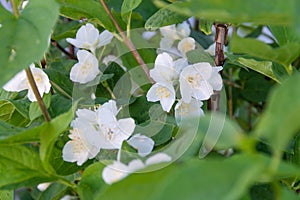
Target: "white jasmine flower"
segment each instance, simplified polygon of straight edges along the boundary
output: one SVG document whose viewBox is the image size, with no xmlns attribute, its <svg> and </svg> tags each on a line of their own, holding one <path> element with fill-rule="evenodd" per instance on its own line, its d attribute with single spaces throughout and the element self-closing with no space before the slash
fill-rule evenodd
<svg viewBox="0 0 300 200">
<path fill-rule="evenodd" d="M 19 92 L 23 90 L 28 90 L 28 95 L 27 93 L 28 99 L 32 102 L 37 101 L 35 97 L 34 93 L 29 83 L 25 70 L 23 70 L 17 74 L 9 81 L 3 86 L 3 89 L 7 91 L 15 92 Z M 47 75 L 42 69 L 38 68 L 35 67 L 34 64 L 30 64 L 30 69 L 34 78 L 36 84 L 40 95 L 41 95 L 42 98 L 44 93 L 49 93 L 51 86 L 49 79 Z"/>
<path fill-rule="evenodd" d="M 100 138 L 99 134 L 93 127 L 88 125 L 83 121 L 82 121 L 76 120 L 78 121 L 73 121 L 73 127 L 77 127 L 72 130 L 70 130 L 71 135 L 70 133 L 69 137 L 71 140 L 66 143 L 63 149 L 63 160 L 67 161 L 68 162 L 77 162 L 77 165 L 81 166 L 81 165 L 89 159 L 93 158 L 99 153 L 100 149 L 100 142 L 102 142 L 98 139 Z"/>
<path fill-rule="evenodd" d="M 150 138 L 146 136 L 139 134 L 135 134 L 137 135 L 132 136 L 127 142 L 133 147 L 138 150 L 138 154 L 142 157 L 144 157 L 148 155 L 152 152 L 154 145 L 154 141 Z"/>
<path fill-rule="evenodd" d="M 128 175 L 144 168 L 148 166 L 164 162 L 169 162 L 173 159 L 171 157 L 164 153 L 159 153 L 155 155 L 154 155 L 146 160 L 145 165 L 141 160 L 137 159 L 133 160 L 127 165 L 126 165 L 119 161 L 114 161 L 113 164 L 107 166 L 103 169 L 102 173 L 102 177 L 105 182 L 110 185 L 123 179 L 128 176 Z"/>
<path fill-rule="evenodd" d="M 51 182 L 48 182 L 44 183 L 38 184 L 37 189 L 41 191 L 42 192 L 46 190 L 50 185 L 51 184 L 53 184 Z"/>
<path fill-rule="evenodd" d="M 179 24 L 176 26 L 175 24 L 163 27 L 160 28 L 161 35 L 163 36 L 160 42 L 160 49 L 163 49 L 161 50 L 166 51 L 174 53 L 175 55 L 178 54 L 177 50 L 174 48 L 172 48 L 173 45 L 176 40 L 180 40 L 185 38 L 189 36 L 191 32 L 190 28 L 187 22 L 182 22 L 184 23 Z"/>
<path fill-rule="evenodd" d="M 111 100 L 110 101 L 102 106 L 96 111 L 98 116 L 98 122 L 100 133 L 100 138 L 101 148 L 106 149 L 121 149 L 122 144 L 124 140 L 126 140 L 130 137 L 133 132 L 135 128 L 135 123 L 133 119 L 132 118 L 128 118 L 122 119 L 117 120 L 116 116 L 118 112 L 117 107 L 115 101 Z"/>
<path fill-rule="evenodd" d="M 209 81 L 212 76 L 213 69 L 212 68 L 210 64 L 208 63 L 202 62 L 204 63 L 198 63 L 188 66 L 182 70 L 179 81 L 180 83 L 180 90 L 182 98 L 182 99 L 185 103 L 189 103 L 193 96 L 195 99 L 202 100 L 206 100 L 210 98 L 210 97 L 213 93 L 213 88 Z"/>
<path fill-rule="evenodd" d="M 95 52 L 96 48 L 107 45 L 109 43 L 110 43 L 113 37 L 112 33 L 106 30 L 104 31 L 99 35 L 99 31 L 92 24 L 88 23 L 87 24 L 83 26 L 77 31 L 75 39 L 71 38 L 67 38 L 66 40 L 73 45 L 78 48 L 81 48 L 89 50 L 94 54 L 95 54 Z"/>
<path fill-rule="evenodd" d="M 146 96 L 148 101 L 153 102 L 160 101 L 160 103 L 164 111 L 169 112 L 171 108 L 175 101 L 175 91 L 173 86 L 167 83 L 155 83 L 149 90 Z"/>
<path fill-rule="evenodd" d="M 77 55 L 79 62 L 74 65 L 71 70 L 70 75 L 70 79 L 75 82 L 80 82 L 78 83 L 84 84 L 93 80 L 100 72 L 99 68 L 98 67 L 98 61 L 96 57 L 92 54 L 89 52 L 85 50 L 79 50 L 77 53 Z"/>
<path fill-rule="evenodd" d="M 186 53 L 192 50 L 194 50 L 196 45 L 195 44 L 195 40 L 193 38 L 189 37 L 182 39 L 178 44 L 178 49 L 183 56 L 186 57 Z"/>
<path fill-rule="evenodd" d="M 185 103 L 183 100 L 179 100 L 175 107 L 175 118 L 178 125 L 180 124 L 182 120 L 191 117 L 199 117 L 205 114 L 201 108 L 203 104 L 200 100 L 197 100 L 192 98 L 190 102 L 189 103 Z"/>
</svg>

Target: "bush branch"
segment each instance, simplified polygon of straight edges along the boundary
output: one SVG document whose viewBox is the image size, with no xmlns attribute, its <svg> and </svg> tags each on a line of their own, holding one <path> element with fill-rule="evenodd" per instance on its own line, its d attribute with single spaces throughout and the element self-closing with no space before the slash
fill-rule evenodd
<svg viewBox="0 0 300 200">
<path fill-rule="evenodd" d="M 27 78 L 36 98 L 39 106 L 41 110 L 46 121 L 49 122 L 51 119 L 47 109 L 43 101 L 39 92 L 33 76 L 31 71 L 30 68 L 28 68 L 24 71 L 26 71 Z"/>
<path fill-rule="evenodd" d="M 150 82 L 153 83 L 153 81 L 150 76 L 148 67 L 147 67 L 145 63 L 138 52 L 136 48 L 132 42 L 125 34 L 120 26 L 112 14 L 108 7 L 104 1 L 105 0 L 100 0 L 100 2 L 104 8 L 106 12 L 114 24 L 116 28 L 120 34 L 124 41 L 126 45 L 129 49 L 135 58 L 137 62 L 142 68 Z"/>
</svg>

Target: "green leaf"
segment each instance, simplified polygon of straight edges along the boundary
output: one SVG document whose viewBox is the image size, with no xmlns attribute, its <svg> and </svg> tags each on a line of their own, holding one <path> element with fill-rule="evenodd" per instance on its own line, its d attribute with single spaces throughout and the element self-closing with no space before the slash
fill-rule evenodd
<svg viewBox="0 0 300 200">
<path fill-rule="evenodd" d="M 58 0 L 61 6 L 60 7 L 60 12 L 63 16 L 76 20 L 81 20 L 82 18 L 86 18 L 90 20 L 92 20 L 102 26 L 106 29 L 112 32 L 114 31 L 114 27 L 109 17 L 106 13 L 103 7 L 100 3 L 99 1 L 89 0 L 82 1 L 74 0 Z"/>
<path fill-rule="evenodd" d="M 30 104 L 29 111 L 29 117 L 31 121 L 32 121 L 37 118 L 41 116 L 42 116 L 43 113 L 42 112 L 38 103 L 37 102 L 33 102 Z M 43 102 L 44 102 L 47 109 L 49 108 L 51 100 L 51 94 L 49 93 L 47 94 L 45 94 L 43 98 Z"/>
<path fill-rule="evenodd" d="M 96 199 L 95 197 L 100 193 L 104 186 L 106 186 L 102 178 L 102 171 L 104 167 L 104 165 L 99 162 L 98 162 L 89 166 L 84 172 L 79 183 L 78 188 L 78 194 L 79 192 L 80 199 L 85 200 Z"/>
<path fill-rule="evenodd" d="M 212 33 L 212 31 L 213 21 L 209 20 L 202 20 L 201 19 L 200 24 L 199 26 L 201 31 L 207 35 L 213 34 Z"/>
<path fill-rule="evenodd" d="M 60 200 L 64 195 L 68 189 L 67 186 L 59 183 L 51 183 L 51 185 L 43 192 L 41 194 L 38 199 L 41 200 L 50 200 L 48 199 L 55 200 Z"/>
<path fill-rule="evenodd" d="M 44 131 L 40 133 L 40 156 L 45 168 L 50 171 L 53 169 L 49 161 L 50 161 L 51 157 L 51 153 L 53 149 L 55 143 L 59 135 L 68 128 L 70 123 L 74 116 L 74 111 L 73 106 L 68 112 L 61 115 L 52 120 L 48 123 L 46 123 L 46 125 L 47 129 Z"/>
<path fill-rule="evenodd" d="M 24 117 L 23 113 L 20 113 L 15 105 L 12 102 L 14 101 L 6 100 L 0 100 L 0 119 L 5 122 L 9 123 L 16 126 L 23 126 L 27 125 L 29 121 L 27 117 Z"/>
<path fill-rule="evenodd" d="M 192 64 L 194 64 L 200 62 L 207 62 L 211 64 L 213 67 L 214 65 L 214 61 L 210 55 L 210 54 L 206 52 L 202 49 L 194 49 L 196 50 L 192 50 L 188 52 L 187 51 L 187 55 L 188 61 Z"/>
<path fill-rule="evenodd" d="M 203 19 L 221 22 L 241 23 L 246 22 L 253 22 L 257 24 L 265 24 L 288 25 L 292 25 L 293 21 L 297 14 L 296 10 L 294 8 L 294 0 L 280 1 L 282 0 L 263 0 L 265 1 L 255 0 L 250 1 L 232 0 L 221 1 L 219 0 L 212 0 L 208 1 L 204 0 L 191 0 L 186 2 L 180 2 L 167 6 L 172 10 L 179 13 L 190 17 L 193 16 Z M 161 7 L 167 5 L 163 1 L 157 0 L 156 4 Z"/>
<path fill-rule="evenodd" d="M 250 38 L 241 38 L 237 36 L 234 36 L 231 42 L 231 51 L 235 53 L 244 53 L 267 61 L 267 60 L 276 62 L 283 65 L 286 69 L 289 73 L 291 71 L 290 66 L 293 61 L 300 55 L 300 43 L 288 43 L 282 46 L 283 47 L 273 48 L 263 42 Z"/>
<path fill-rule="evenodd" d="M 158 11 L 147 20 L 145 24 L 145 28 L 148 30 L 155 30 L 161 27 L 169 25 L 174 24 L 180 23 L 188 19 L 188 17 L 177 13 L 169 9 L 170 6 L 166 6 Z M 172 4 L 173 6 L 176 5 L 181 4 L 176 2 Z"/>
<path fill-rule="evenodd" d="M 109 187 L 95 199 L 144 199 L 149 200 L 154 199 L 158 200 L 163 199 L 172 199 L 176 200 L 185 199 L 212 199 L 222 199 L 226 200 L 239 199 L 251 184 L 253 184 L 260 176 L 265 165 L 262 159 L 256 156 L 243 155 L 234 156 L 225 160 L 208 159 L 204 160 L 193 159 L 179 165 L 174 164 L 160 170 L 148 173 L 136 174 L 131 175 L 121 182 L 116 183 Z"/>
<path fill-rule="evenodd" d="M 300 78 L 299 74 L 297 74 L 287 80 L 281 85 L 272 91 L 272 93 L 269 98 L 267 106 L 264 113 L 262 115 L 257 127 L 255 131 L 256 135 L 267 140 L 270 144 L 275 152 L 279 152 L 283 150 L 287 145 L 289 141 L 296 132 L 300 130 L 300 125 L 298 122 L 300 115 L 300 95 L 298 91 L 299 90 L 298 86 L 300 85 Z"/>
<path fill-rule="evenodd" d="M 242 57 L 238 57 L 236 60 L 236 62 L 249 68 L 266 76 L 270 78 L 279 83 L 281 83 L 280 82 L 273 71 L 272 66 L 273 65 L 272 62 L 268 61 L 259 61 L 252 59 L 247 59 Z"/>
<path fill-rule="evenodd" d="M 243 87 L 241 90 L 241 95 L 246 99 L 251 102 L 257 103 L 261 102 L 265 102 L 270 90 L 274 84 L 274 82 L 266 79 L 264 76 L 253 71 L 249 71 L 241 70 L 239 74 L 240 78 L 243 83 Z"/>
<path fill-rule="evenodd" d="M 130 13 L 136 8 L 139 6 L 142 1 L 143 0 L 124 0 L 122 4 L 121 11 L 121 15 L 123 20 L 126 22 L 129 20 L 127 19 L 129 14 Z"/>
<path fill-rule="evenodd" d="M 243 148 L 244 142 L 246 135 L 244 135 L 242 130 L 240 128 L 237 123 L 231 120 L 223 114 L 219 113 L 207 113 L 209 114 L 205 114 L 205 116 L 200 118 L 200 122 L 198 132 L 199 130 L 199 134 L 201 134 L 204 139 L 203 141 L 204 145 L 208 147 L 212 147 L 218 149 L 225 149 L 233 147 L 236 147 Z"/>
<path fill-rule="evenodd" d="M 49 44 L 49 37 L 58 16 L 58 4 L 53 0 L 46 0 L 42 1 L 38 0 L 31 0 L 17 19 L 12 14 L 8 14 L 7 11 L 0 12 L 0 22 L 2 26 L 0 29 L 0 42 L 1 46 L 0 51 L 0 66 L 2 74 L 0 85 L 1 86 L 11 78 L 13 74 L 28 66 L 32 63 L 40 60 L 43 56 Z M 0 10 L 3 10 L 2 5 Z"/>
<path fill-rule="evenodd" d="M 12 135 L 14 135 L 24 130 L 23 128 L 17 127 L 0 120 L 0 140 L 1 140 L 8 137 Z"/>
<path fill-rule="evenodd" d="M 3 200 L 14 200 L 14 191 L 12 190 L 0 190 L 0 199 Z"/>
<path fill-rule="evenodd" d="M 45 172 L 45 171 L 40 160 L 38 152 L 32 148 L 21 145 L 0 145 L 0 177 L 1 175 L 0 184 L 0 188 L 8 189 L 12 189 L 17 188 L 23 186 L 33 186 L 39 183 L 44 182 L 52 181 L 53 179 L 49 174 Z"/>
<path fill-rule="evenodd" d="M 284 46 L 286 44 L 296 42 L 300 43 L 300 39 L 296 32 L 292 27 L 282 26 L 271 26 L 269 27 L 272 33 L 275 37 L 278 42 L 278 43 L 280 46 Z"/>
</svg>

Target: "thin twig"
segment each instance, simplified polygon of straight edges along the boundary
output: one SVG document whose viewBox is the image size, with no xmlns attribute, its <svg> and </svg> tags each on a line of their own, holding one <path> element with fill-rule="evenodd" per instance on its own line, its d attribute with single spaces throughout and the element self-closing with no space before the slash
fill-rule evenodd
<svg viewBox="0 0 300 200">
<path fill-rule="evenodd" d="M 67 51 L 56 41 L 52 39 L 51 40 L 52 45 L 56 47 L 70 58 L 75 60 L 77 58 L 75 56 Z"/>
<path fill-rule="evenodd" d="M 31 87 L 36 98 L 39 106 L 41 110 L 46 121 L 49 122 L 51 119 L 47 109 L 41 97 L 39 92 L 35 81 L 31 71 L 30 68 L 28 68 L 24 71 L 26 71 L 27 78 Z"/>
<path fill-rule="evenodd" d="M 10 1 L 13 9 L 14 16 L 17 18 L 19 17 L 19 12 L 17 4 L 15 0 L 12 0 Z"/>
<path fill-rule="evenodd" d="M 138 52 L 136 48 L 132 42 L 125 34 L 120 26 L 112 14 L 108 7 L 104 1 L 105 0 L 100 0 L 100 2 L 104 8 L 106 12 L 114 24 L 116 28 L 120 34 L 124 41 L 124 42 L 127 46 L 135 58 L 137 62 L 142 68 L 150 82 L 153 83 L 153 81 L 150 76 L 148 67 L 147 67 L 145 63 Z"/>
</svg>

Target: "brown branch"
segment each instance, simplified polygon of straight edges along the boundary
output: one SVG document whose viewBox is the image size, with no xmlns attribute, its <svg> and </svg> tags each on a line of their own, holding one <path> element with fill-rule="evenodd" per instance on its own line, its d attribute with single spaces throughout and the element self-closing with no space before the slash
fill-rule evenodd
<svg viewBox="0 0 300 200">
<path fill-rule="evenodd" d="M 138 52 L 136 48 L 130 39 L 126 36 L 124 32 L 114 17 L 108 7 L 104 1 L 105 0 L 100 0 L 100 2 L 104 8 L 106 12 L 114 24 L 116 28 L 120 34 L 124 41 L 127 46 L 135 58 L 137 62 L 142 68 L 150 82 L 153 83 L 153 81 L 150 76 L 148 67 L 147 67 L 145 63 Z"/>
<path fill-rule="evenodd" d="M 226 24 L 221 24 L 215 23 L 214 25 L 216 30 L 215 43 L 216 43 L 215 54 L 215 66 L 223 66 L 225 61 L 224 50 L 223 48 L 226 41 L 228 30 L 228 28 Z M 212 111 L 219 111 L 219 107 L 220 93 L 219 91 L 214 91 L 214 93 L 211 98 L 208 104 L 208 108 Z"/>
<path fill-rule="evenodd" d="M 41 97 L 39 92 L 35 81 L 31 71 L 30 68 L 28 68 L 24 71 L 26 71 L 27 78 L 31 87 L 36 98 L 39 106 L 46 121 L 49 122 L 51 119 L 47 109 Z"/>
<path fill-rule="evenodd" d="M 52 39 L 51 40 L 52 45 L 56 47 L 70 58 L 75 60 L 77 58 L 75 56 L 67 51 L 56 41 Z"/>
</svg>

